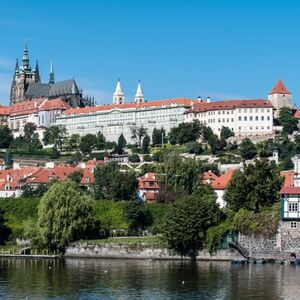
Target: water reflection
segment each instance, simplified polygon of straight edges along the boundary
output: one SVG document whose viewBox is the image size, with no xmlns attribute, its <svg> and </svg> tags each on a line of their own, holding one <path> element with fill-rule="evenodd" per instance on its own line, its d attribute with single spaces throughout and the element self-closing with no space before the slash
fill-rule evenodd
<svg viewBox="0 0 300 300">
<path fill-rule="evenodd" d="M 0 259 L 0 299 L 25 299 L 26 295 L 30 299 L 186 299 L 270 299 L 299 299 L 300 273 L 300 267 L 273 265 L 232 265 L 226 262 L 199 262 L 195 264 L 177 261 L 122 260 L 79 259 L 53 260 L 5 259 Z"/>
</svg>

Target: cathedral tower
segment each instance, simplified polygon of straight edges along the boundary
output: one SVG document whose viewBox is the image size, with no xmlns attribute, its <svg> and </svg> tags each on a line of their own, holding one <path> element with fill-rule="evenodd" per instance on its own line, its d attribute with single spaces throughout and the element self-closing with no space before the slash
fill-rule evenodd
<svg viewBox="0 0 300 300">
<path fill-rule="evenodd" d="M 40 83 L 40 80 L 38 64 L 37 62 L 36 67 L 33 71 L 31 68 L 29 58 L 29 53 L 27 45 L 27 42 L 25 42 L 24 51 L 22 61 L 22 65 L 20 68 L 17 61 L 14 74 L 11 88 L 10 101 L 10 105 L 20 102 L 25 101 L 25 93 L 27 88 L 30 83 Z"/>
<path fill-rule="evenodd" d="M 144 97 L 140 81 L 139 80 L 136 93 L 135 98 L 135 103 L 136 103 L 144 102 Z"/>
<path fill-rule="evenodd" d="M 272 104 L 275 108 L 275 117 L 278 116 L 279 112 L 282 107 L 292 107 L 292 101 L 291 103 L 292 97 L 292 95 L 287 89 L 281 80 L 278 80 L 275 86 L 272 90 L 268 95 L 268 99 Z"/>
<path fill-rule="evenodd" d="M 116 86 L 115 91 L 113 95 L 113 104 L 124 104 L 125 96 L 124 98 L 124 93 L 123 93 L 120 81 L 120 79 L 119 79 Z"/>
</svg>

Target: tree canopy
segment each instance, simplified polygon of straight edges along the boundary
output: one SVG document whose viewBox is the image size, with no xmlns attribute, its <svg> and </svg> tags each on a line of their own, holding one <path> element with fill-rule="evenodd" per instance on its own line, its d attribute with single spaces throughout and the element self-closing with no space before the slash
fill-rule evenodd
<svg viewBox="0 0 300 300">
<path fill-rule="evenodd" d="M 290 134 L 297 130 L 298 129 L 297 126 L 298 121 L 297 120 L 294 116 L 293 111 L 291 108 L 287 107 L 282 107 L 279 112 L 278 121 L 281 126 L 283 126 L 282 134 Z"/>
<path fill-rule="evenodd" d="M 67 245 L 74 241 L 85 237 L 94 225 L 95 221 L 93 216 L 92 201 L 80 191 L 74 182 L 68 181 L 54 183 L 41 199 L 38 210 L 38 226 L 40 238 L 43 246 L 51 250 L 58 250 L 63 251 Z"/>
<path fill-rule="evenodd" d="M 253 144 L 249 138 L 244 138 L 246 139 L 243 139 L 240 145 L 240 153 L 242 158 L 245 159 L 252 159 L 257 153 L 255 145 Z"/>
<path fill-rule="evenodd" d="M 241 207 L 255 212 L 259 212 L 261 208 L 270 206 L 279 200 L 279 192 L 283 182 L 283 178 L 282 178 L 274 163 L 270 163 L 266 158 L 261 160 L 256 160 L 254 164 L 250 164 L 244 168 L 244 172 L 238 170 L 234 173 L 223 199 L 226 201 L 229 208 L 237 212 Z"/>
<path fill-rule="evenodd" d="M 9 126 L 0 125 L 0 149 L 6 149 L 10 147 L 10 146 L 13 141 L 13 136 L 11 130 L 7 127 Z"/>
</svg>

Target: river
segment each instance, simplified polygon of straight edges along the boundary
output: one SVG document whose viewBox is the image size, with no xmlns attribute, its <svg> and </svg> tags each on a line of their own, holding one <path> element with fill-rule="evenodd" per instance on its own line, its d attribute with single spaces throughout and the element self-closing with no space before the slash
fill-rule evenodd
<svg viewBox="0 0 300 300">
<path fill-rule="evenodd" d="M 0 299 L 131 299 L 182 299 L 186 300 L 193 299 L 273 299 L 300 299 L 300 266 L 266 265 L 232 265 L 228 262 L 198 262 L 192 265 L 190 262 L 166 261 L 103 259 L 73 259 L 55 260 L 17 259 L 8 259 L 0 258 Z"/>
</svg>

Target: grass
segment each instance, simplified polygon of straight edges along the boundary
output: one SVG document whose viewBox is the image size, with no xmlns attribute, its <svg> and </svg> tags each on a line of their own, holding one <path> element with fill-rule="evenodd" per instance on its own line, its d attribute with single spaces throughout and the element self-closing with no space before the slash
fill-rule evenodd
<svg viewBox="0 0 300 300">
<path fill-rule="evenodd" d="M 77 242 L 96 245 L 107 244 L 116 244 L 132 246 L 143 245 L 151 247 L 164 247 L 164 243 L 160 237 L 158 236 L 148 236 L 144 237 L 111 237 L 106 239 L 88 240 L 81 240 Z"/>
</svg>

